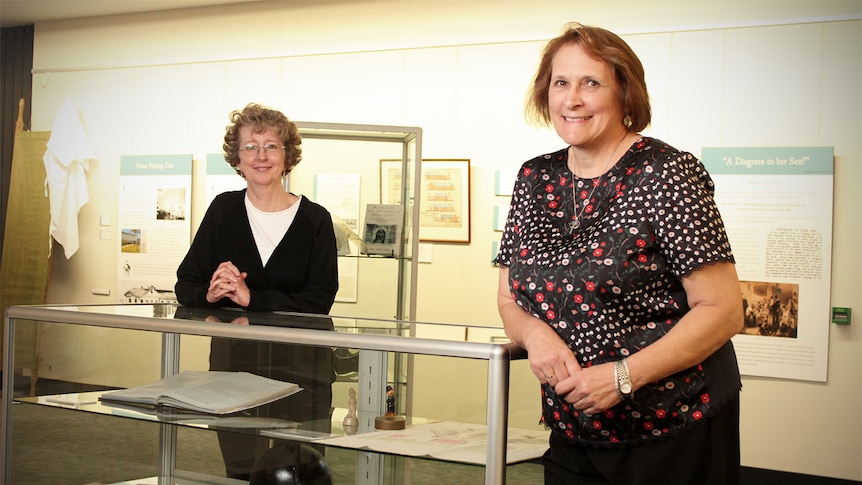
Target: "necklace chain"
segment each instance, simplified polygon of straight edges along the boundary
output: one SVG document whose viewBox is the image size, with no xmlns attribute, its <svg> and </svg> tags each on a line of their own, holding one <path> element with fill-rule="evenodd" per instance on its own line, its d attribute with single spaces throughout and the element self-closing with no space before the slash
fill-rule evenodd
<svg viewBox="0 0 862 485">
<path fill-rule="evenodd" d="M 580 227 L 580 219 L 589 204 L 589 202 L 592 197 L 599 182 L 595 180 L 591 181 L 592 189 L 581 205 L 580 211 L 578 211 L 579 203 L 578 205 L 576 185 L 573 179 L 572 183 L 573 205 L 576 213 L 573 219 L 569 224 L 569 232 L 570 234 Z"/>
<path fill-rule="evenodd" d="M 581 205 L 580 210 L 578 201 L 576 184 L 574 179 L 578 176 L 575 175 L 574 159 L 573 158 L 572 181 L 573 207 L 575 215 L 569 225 L 569 234 L 573 234 L 581 225 L 581 218 L 589 204 L 602 178 L 609 168 L 619 147 L 625 139 L 624 136 L 617 144 L 611 153 L 609 158 L 605 165 L 601 174 L 591 180 L 592 188 L 590 192 Z"/>
</svg>

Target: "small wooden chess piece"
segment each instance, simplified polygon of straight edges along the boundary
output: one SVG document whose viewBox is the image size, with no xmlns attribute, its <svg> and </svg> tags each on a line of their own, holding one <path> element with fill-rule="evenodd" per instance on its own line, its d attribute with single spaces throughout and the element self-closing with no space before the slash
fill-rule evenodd
<svg viewBox="0 0 862 485">
<path fill-rule="evenodd" d="M 396 415 L 395 396 L 394 389 L 391 385 L 387 385 L 386 390 L 386 412 L 384 416 L 379 416 L 375 418 L 375 428 L 381 430 L 400 430 L 405 429 L 405 417 Z"/>
<path fill-rule="evenodd" d="M 357 401 L 355 389 L 351 387 L 348 391 L 349 396 L 348 401 L 348 408 L 347 413 L 343 420 L 343 426 L 344 432 L 348 435 L 353 435 L 357 433 L 359 422 L 357 412 Z"/>
</svg>

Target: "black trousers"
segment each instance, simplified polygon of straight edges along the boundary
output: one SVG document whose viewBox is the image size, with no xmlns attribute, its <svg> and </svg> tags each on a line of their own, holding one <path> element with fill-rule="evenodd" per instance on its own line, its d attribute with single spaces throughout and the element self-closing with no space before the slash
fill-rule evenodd
<svg viewBox="0 0 862 485">
<path fill-rule="evenodd" d="M 300 392 L 269 404 L 248 411 L 252 416 L 282 419 L 301 423 L 302 429 L 329 433 L 331 428 L 332 398 L 331 384 L 335 379 L 332 348 L 326 347 L 315 347 L 292 344 L 220 339 L 213 338 L 211 343 L 210 370 L 244 371 L 283 381 L 294 382 L 304 389 Z M 218 437 L 227 477 L 247 480 L 255 463 L 269 449 L 270 439 L 239 432 L 219 431 Z"/>
<path fill-rule="evenodd" d="M 284 419 L 300 423 L 303 430 L 329 433 L 331 429 L 331 420 L 332 408 L 328 405 L 331 400 L 331 387 L 319 387 L 315 389 L 306 389 L 294 395 L 253 410 L 253 416 Z M 217 431 L 218 439 L 224 462 L 226 477 L 248 480 L 255 464 L 270 447 L 270 438 L 225 431 Z M 321 446 L 311 445 L 324 455 L 326 450 Z M 314 395 L 314 400 L 308 397 Z"/>
<path fill-rule="evenodd" d="M 716 415 L 678 437 L 670 438 L 666 441 L 622 448 L 598 448 L 571 444 L 560 439 L 552 431 L 549 443 L 550 447 L 542 459 L 545 470 L 545 485 L 740 485 L 739 400 L 735 399 L 722 407 Z"/>
</svg>

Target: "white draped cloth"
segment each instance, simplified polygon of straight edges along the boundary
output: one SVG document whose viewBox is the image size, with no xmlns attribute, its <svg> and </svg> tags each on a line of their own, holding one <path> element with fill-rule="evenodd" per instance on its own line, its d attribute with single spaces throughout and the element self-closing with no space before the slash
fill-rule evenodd
<svg viewBox="0 0 862 485">
<path fill-rule="evenodd" d="M 50 212 L 51 216 L 50 233 L 54 240 L 63 246 L 65 256 L 68 260 L 79 249 L 78 215 L 80 208 L 89 201 L 86 173 L 90 167 L 90 162 L 96 162 L 90 143 L 80 119 L 70 99 L 66 98 L 55 120 L 43 159 L 47 176 L 46 185 L 50 202 Z"/>
</svg>

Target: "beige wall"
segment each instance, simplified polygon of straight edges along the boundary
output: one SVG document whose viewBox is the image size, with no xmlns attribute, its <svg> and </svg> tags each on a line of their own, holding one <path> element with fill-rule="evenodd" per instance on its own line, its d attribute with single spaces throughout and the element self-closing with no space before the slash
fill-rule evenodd
<svg viewBox="0 0 862 485">
<path fill-rule="evenodd" d="M 743 465 L 855 480 L 862 480 L 862 420 L 862 342 L 859 319 L 862 290 L 860 257 L 862 136 L 862 13 L 858 2 L 645 2 L 623 1 L 590 6 L 570 1 L 419 2 L 395 1 L 333 3 L 292 8 L 285 2 L 37 24 L 34 50 L 33 130 L 49 130 L 64 97 L 71 96 L 81 115 L 100 162 L 88 173 L 91 200 L 80 213 L 81 249 L 71 260 L 56 258 L 48 295 L 53 303 L 112 303 L 115 298 L 92 295 L 91 288 L 110 288 L 115 296 L 117 272 L 114 241 L 99 240 L 99 215 L 106 214 L 117 220 L 119 157 L 127 154 L 194 153 L 196 175 L 206 154 L 218 150 L 228 111 L 255 100 L 281 109 L 296 120 L 418 126 L 424 128 L 424 158 L 470 158 L 472 166 L 472 242 L 468 245 L 433 245 L 431 263 L 420 265 L 417 319 L 499 326 L 495 305 L 496 272 L 490 265 L 494 206 L 508 201 L 493 195 L 495 170 L 515 170 L 524 159 L 562 146 L 552 133 L 526 127 L 521 116 L 523 96 L 543 41 L 555 35 L 566 19 L 603 26 L 624 35 L 645 63 L 655 114 L 649 133 L 697 154 L 703 146 L 833 146 L 835 150 L 835 199 L 831 306 L 857 306 L 852 326 L 831 326 L 827 383 L 745 377 L 742 407 Z M 478 369 L 420 361 L 415 376 L 465 387 L 466 403 L 437 402 L 432 387 L 418 388 L 413 398 L 415 411 L 481 418 L 484 402 L 471 396 L 463 377 Z M 533 426 L 538 416 L 538 392 L 521 362 L 513 372 L 513 423 Z M 46 344 L 56 354 L 63 354 L 67 337 L 55 334 Z M 326 170 L 326 160 L 304 159 L 302 170 Z M 196 227 L 204 210 L 197 194 L 192 223 Z M 67 363 L 68 356 L 47 354 L 46 359 Z"/>
</svg>

